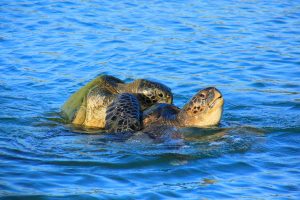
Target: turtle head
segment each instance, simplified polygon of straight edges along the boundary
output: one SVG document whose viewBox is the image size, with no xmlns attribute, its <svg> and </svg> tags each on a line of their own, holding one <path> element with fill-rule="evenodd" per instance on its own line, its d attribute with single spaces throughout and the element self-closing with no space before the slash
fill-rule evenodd
<svg viewBox="0 0 300 200">
<path fill-rule="evenodd" d="M 223 108 L 224 100 L 220 91 L 213 87 L 208 87 L 198 92 L 183 108 L 178 115 L 178 119 L 183 126 L 190 127 L 204 127 L 208 126 L 217 125 L 221 119 Z"/>
<path fill-rule="evenodd" d="M 167 103 L 171 104 L 173 101 L 173 96 L 170 88 L 160 83 L 155 82 L 143 79 L 139 79 L 135 81 L 137 85 L 137 96 L 141 104 L 142 110 L 143 110 L 157 103 Z"/>
</svg>

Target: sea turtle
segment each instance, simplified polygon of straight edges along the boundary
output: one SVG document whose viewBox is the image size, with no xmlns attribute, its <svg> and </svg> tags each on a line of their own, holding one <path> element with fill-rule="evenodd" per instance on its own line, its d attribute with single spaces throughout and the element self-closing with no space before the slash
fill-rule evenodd
<svg viewBox="0 0 300 200">
<path fill-rule="evenodd" d="M 126 83 L 119 79 L 108 75 L 103 75 L 97 77 L 73 94 L 62 107 L 62 114 L 67 121 L 71 123 L 89 128 L 104 128 L 105 124 L 106 110 L 108 105 L 112 103 L 113 99 L 119 94 L 124 93 L 129 93 L 134 95 L 138 100 L 142 111 L 156 103 L 172 103 L 173 97 L 170 88 L 160 83 L 155 82 L 143 79 L 138 79 L 130 83 Z"/>
<path fill-rule="evenodd" d="M 212 86 L 199 91 L 182 109 L 180 109 L 172 104 L 163 103 L 163 104 L 158 103 L 149 108 L 142 113 L 138 100 L 135 96 L 129 93 L 123 93 L 118 95 L 108 107 L 106 112 L 105 129 L 110 133 L 116 133 L 122 136 L 122 132 L 127 137 L 140 130 L 151 138 L 154 139 L 159 139 L 167 135 L 171 135 L 177 137 L 176 134 L 179 127 L 204 127 L 216 125 L 218 124 L 222 116 L 224 100 L 220 91 Z"/>
</svg>

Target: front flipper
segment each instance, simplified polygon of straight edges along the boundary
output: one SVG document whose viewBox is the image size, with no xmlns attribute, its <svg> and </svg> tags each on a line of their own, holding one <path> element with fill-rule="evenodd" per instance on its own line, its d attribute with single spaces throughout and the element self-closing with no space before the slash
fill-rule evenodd
<svg viewBox="0 0 300 200">
<path fill-rule="evenodd" d="M 118 95 L 117 95 L 115 99 L 113 101 L 108 107 L 106 113 L 106 120 L 105 128 L 108 132 L 113 133 L 120 133 L 128 136 L 132 134 L 134 132 L 141 130 L 142 126 L 141 119 L 142 121 L 142 115 L 140 105 L 136 97 L 132 94 L 127 93 L 123 93 Z"/>
</svg>

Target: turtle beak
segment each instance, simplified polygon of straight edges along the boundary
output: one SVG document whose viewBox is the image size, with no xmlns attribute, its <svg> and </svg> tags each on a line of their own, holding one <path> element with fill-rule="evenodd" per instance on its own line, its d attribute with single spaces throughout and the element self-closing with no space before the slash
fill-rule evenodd
<svg viewBox="0 0 300 200">
<path fill-rule="evenodd" d="M 211 109 L 217 105 L 219 105 L 219 103 L 222 107 L 224 102 L 224 101 L 223 97 L 221 93 L 217 88 L 213 87 L 210 87 L 206 89 L 207 91 L 208 96 L 207 99 L 209 106 L 210 110 Z"/>
</svg>

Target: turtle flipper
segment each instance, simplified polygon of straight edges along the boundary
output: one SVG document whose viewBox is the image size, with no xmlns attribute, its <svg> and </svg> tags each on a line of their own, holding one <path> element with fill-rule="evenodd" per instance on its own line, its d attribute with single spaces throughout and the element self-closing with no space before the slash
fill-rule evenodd
<svg viewBox="0 0 300 200">
<path fill-rule="evenodd" d="M 125 83 L 119 79 L 112 76 L 104 75 L 100 75 L 85 85 L 72 95 L 69 98 L 64 104 L 61 109 L 63 117 L 65 117 L 68 122 L 72 122 L 76 117 L 77 119 L 76 114 L 78 113 L 82 113 L 84 106 L 83 103 L 85 98 L 89 92 L 91 88 L 96 87 L 94 86 L 99 85 L 104 88 L 108 88 L 112 89 L 112 88 L 116 87 L 116 85 L 120 83 Z M 82 120 L 80 116 L 80 120 L 76 120 L 78 125 Z M 79 107 L 83 106 L 82 108 Z"/>
<path fill-rule="evenodd" d="M 142 117 L 141 109 L 138 101 L 136 97 L 132 94 L 127 93 L 123 93 L 118 95 L 108 107 L 106 113 L 106 123 L 105 128 L 108 132 L 115 133 L 123 133 L 125 134 L 132 133 L 141 129 L 142 125 L 141 121 Z"/>
</svg>

